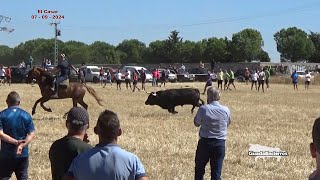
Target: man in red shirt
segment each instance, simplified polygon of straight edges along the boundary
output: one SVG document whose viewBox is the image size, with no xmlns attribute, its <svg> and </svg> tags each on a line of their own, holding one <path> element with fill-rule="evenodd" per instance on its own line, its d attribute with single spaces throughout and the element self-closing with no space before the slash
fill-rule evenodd
<svg viewBox="0 0 320 180">
<path fill-rule="evenodd" d="M 6 81 L 9 85 L 10 87 L 11 83 L 11 76 L 12 78 L 11 73 L 11 66 L 9 66 L 6 70 Z"/>
</svg>

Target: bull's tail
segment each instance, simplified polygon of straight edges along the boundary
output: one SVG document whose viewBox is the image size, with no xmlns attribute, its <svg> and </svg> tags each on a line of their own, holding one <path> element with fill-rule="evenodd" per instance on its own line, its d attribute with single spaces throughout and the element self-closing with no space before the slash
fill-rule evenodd
<svg viewBox="0 0 320 180">
<path fill-rule="evenodd" d="M 85 86 L 90 95 L 92 95 L 96 100 L 100 106 L 103 106 L 102 101 L 104 100 L 99 97 L 98 96 L 95 90 L 91 87 L 84 84 L 83 83 L 84 88 Z"/>
<path fill-rule="evenodd" d="M 205 105 L 205 103 L 202 99 L 198 99 L 201 101 L 201 105 Z"/>
</svg>

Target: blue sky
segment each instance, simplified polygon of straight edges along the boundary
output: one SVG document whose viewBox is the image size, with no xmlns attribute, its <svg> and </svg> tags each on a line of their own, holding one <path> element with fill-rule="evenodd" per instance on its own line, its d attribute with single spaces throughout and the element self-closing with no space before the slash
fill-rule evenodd
<svg viewBox="0 0 320 180">
<path fill-rule="evenodd" d="M 105 1 L 99 0 L 2 0 L 0 6 L 0 15 L 8 16 L 12 18 L 10 23 L 2 22 L 0 26 L 7 26 L 16 29 L 13 33 L 0 32 L 0 44 L 13 47 L 24 41 L 37 38 L 53 38 L 53 28 L 49 24 L 53 20 L 44 20 L 40 19 L 32 20 L 30 16 L 37 15 L 37 9 L 60 11 L 56 14 L 64 15 L 65 19 L 60 21 L 59 27 L 63 33 L 60 39 L 64 41 L 73 40 L 81 41 L 89 44 L 95 41 L 104 41 L 111 44 L 116 45 L 125 39 L 131 39 L 135 38 L 147 44 L 155 40 L 162 39 L 166 39 L 171 31 L 176 29 L 185 40 L 191 40 L 196 41 L 214 36 L 231 38 L 232 34 L 240 31 L 246 28 L 254 28 L 261 32 L 264 40 L 264 45 L 263 49 L 268 52 L 273 62 L 279 62 L 279 54 L 276 49 L 276 44 L 273 38 L 273 34 L 282 28 L 286 28 L 296 26 L 308 32 L 310 30 L 319 32 L 320 24 L 317 19 L 320 15 L 320 1 L 302 0 L 268 0 L 263 1 L 251 0 L 242 1 L 236 0 L 226 0 L 222 1 L 214 0 L 190 1 L 182 0 L 139 0 L 135 1 L 131 0 L 111 0 Z"/>
</svg>

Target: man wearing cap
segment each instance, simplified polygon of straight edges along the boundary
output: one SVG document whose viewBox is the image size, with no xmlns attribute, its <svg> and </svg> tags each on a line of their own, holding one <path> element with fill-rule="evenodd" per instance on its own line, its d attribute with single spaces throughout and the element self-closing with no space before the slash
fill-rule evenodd
<svg viewBox="0 0 320 180">
<path fill-rule="evenodd" d="M 320 117 L 315 120 L 312 130 L 312 138 L 313 142 L 311 143 L 310 144 L 310 150 L 312 158 L 315 158 L 316 162 L 316 170 L 309 176 L 309 180 L 319 180 L 320 178 Z"/>
<path fill-rule="evenodd" d="M 143 180 L 147 180 L 147 179 L 144 167 L 139 158 L 135 155 L 122 149 L 117 143 L 118 136 L 122 135 L 122 131 L 120 127 L 120 123 L 117 114 L 108 110 L 103 111 L 99 117 L 94 131 L 99 137 L 99 143 L 92 149 L 77 156 L 73 161 L 64 179 L 65 180 L 74 180 L 72 179 L 82 180 L 95 179 L 93 180 L 106 179 L 110 179 Z"/>
<path fill-rule="evenodd" d="M 30 114 L 19 107 L 20 103 L 20 98 L 17 92 L 13 91 L 8 94 L 6 101 L 8 108 L 0 112 L 0 138 L 2 141 L 1 145 L 0 158 L 0 179 L 10 179 L 13 172 L 14 172 L 18 180 L 28 180 L 28 167 L 29 163 L 28 152 L 28 145 L 34 137 L 35 133 L 35 129 Z"/>
<path fill-rule="evenodd" d="M 220 105 L 219 102 L 221 94 L 220 90 L 212 87 L 207 90 L 207 104 L 200 107 L 194 119 L 194 123 L 196 127 L 200 127 L 199 135 L 200 137 L 197 148 L 195 158 L 195 180 L 203 180 L 206 165 L 210 159 L 211 173 L 211 179 L 217 180 L 221 180 L 221 175 L 223 162 L 225 155 L 225 143 L 227 131 L 227 127 L 231 124 L 230 117 L 230 111 L 228 107 Z"/>
<path fill-rule="evenodd" d="M 93 147 L 85 142 L 84 141 L 85 136 L 87 130 L 89 126 L 89 117 L 88 113 L 84 108 L 80 107 L 72 107 L 68 113 L 66 122 L 66 126 L 68 130 L 68 134 L 64 137 L 54 142 L 51 147 L 49 151 L 49 157 L 51 165 L 52 179 L 55 180 L 61 180 L 68 170 L 72 161 L 75 157 L 81 153 L 87 151 Z"/>
</svg>

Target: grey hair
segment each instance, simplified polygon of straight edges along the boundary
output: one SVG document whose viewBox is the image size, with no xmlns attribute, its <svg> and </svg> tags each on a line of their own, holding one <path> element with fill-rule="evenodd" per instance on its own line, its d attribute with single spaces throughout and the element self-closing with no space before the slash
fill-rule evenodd
<svg viewBox="0 0 320 180">
<path fill-rule="evenodd" d="M 221 92 L 219 89 L 213 87 L 209 87 L 207 91 L 207 99 L 208 103 L 210 103 L 214 101 L 218 101 L 220 100 Z"/>
</svg>

